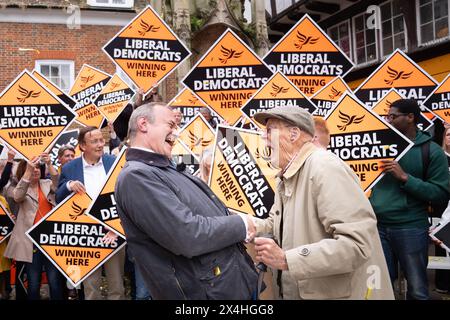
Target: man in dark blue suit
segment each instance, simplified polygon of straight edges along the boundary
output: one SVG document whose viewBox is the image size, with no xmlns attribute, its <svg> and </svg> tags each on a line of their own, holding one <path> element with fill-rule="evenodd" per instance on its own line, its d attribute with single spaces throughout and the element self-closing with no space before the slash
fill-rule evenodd
<svg viewBox="0 0 450 320">
<path fill-rule="evenodd" d="M 82 156 L 75 159 L 65 165 L 62 169 L 56 194 L 56 201 L 59 203 L 73 192 L 78 193 L 86 193 L 93 199 L 100 191 L 106 180 L 106 176 L 113 164 L 116 157 L 104 154 L 105 140 L 101 131 L 95 127 L 85 127 L 80 130 L 78 138 L 79 146 L 82 152 Z M 125 250 L 121 249 L 111 258 L 104 264 L 106 276 L 108 281 L 108 298 L 112 300 L 124 299 L 124 293 L 123 280 L 124 268 Z M 93 273 L 83 282 L 85 290 L 85 298 L 88 300 L 97 300 L 102 299 L 100 290 L 101 280 L 101 268 L 99 268 Z M 105 235 L 104 242 L 109 243 L 117 238 L 117 234 L 111 231 Z"/>
</svg>

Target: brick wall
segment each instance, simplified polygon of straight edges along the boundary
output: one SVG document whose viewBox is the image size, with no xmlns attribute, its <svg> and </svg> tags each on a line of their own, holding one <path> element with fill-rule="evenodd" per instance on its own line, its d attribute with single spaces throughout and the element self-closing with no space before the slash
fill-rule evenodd
<svg viewBox="0 0 450 320">
<path fill-rule="evenodd" d="M 2 53 L 2 58 L 0 61 L 0 90 L 3 90 L 25 67 L 31 71 L 34 67 L 36 59 L 59 59 L 74 60 L 75 64 L 75 77 L 78 72 L 84 63 L 89 64 L 106 72 L 111 73 L 115 73 L 115 68 L 113 64 L 106 55 L 102 52 L 101 47 L 115 35 L 119 31 L 121 27 L 117 26 L 84 26 L 77 30 L 70 30 L 65 25 L 51 24 L 0 23 L 0 33 L 2 36 L 0 39 L 0 49 Z M 39 50 L 41 52 L 31 51 L 19 51 L 18 48 L 30 48 Z"/>
</svg>

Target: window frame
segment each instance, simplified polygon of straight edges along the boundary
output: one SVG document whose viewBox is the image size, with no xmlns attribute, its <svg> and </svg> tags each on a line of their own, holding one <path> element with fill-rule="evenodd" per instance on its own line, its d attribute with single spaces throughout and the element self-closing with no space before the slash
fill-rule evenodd
<svg viewBox="0 0 450 320">
<path fill-rule="evenodd" d="M 349 18 L 327 28 L 327 33 L 330 39 L 334 41 L 332 42 L 337 45 L 342 51 L 344 51 L 341 46 L 332 39 L 331 34 L 331 29 L 336 28 L 337 28 L 338 34 L 338 38 L 339 36 L 339 28 L 342 24 L 347 23 L 348 25 L 349 48 L 349 56 L 350 60 L 356 63 L 353 58 L 354 57 L 354 53 L 353 52 L 354 46 L 352 30 L 352 22 Z M 340 40 L 340 39 L 341 38 L 337 39 Z"/>
<path fill-rule="evenodd" d="M 112 1 L 114 0 L 106 0 L 109 2 L 107 3 L 98 3 L 98 0 L 87 0 L 87 5 L 91 6 L 92 7 L 100 7 L 119 8 L 133 8 L 134 6 L 134 0 L 124 0 L 125 2 L 125 4 L 113 4 Z"/>
<path fill-rule="evenodd" d="M 394 47 L 394 42 L 393 45 L 393 51 L 385 55 L 384 53 L 383 36 L 383 21 L 381 15 L 381 6 L 386 5 L 384 4 L 390 3 L 391 16 L 389 20 L 391 22 L 391 26 L 392 30 L 391 34 L 392 36 L 392 41 L 394 41 L 394 27 L 393 23 L 394 23 L 393 9 L 392 4 L 393 4 L 393 0 L 389 0 L 380 4 L 380 21 L 381 23 L 379 35 L 380 51 L 380 55 L 381 59 L 383 59 L 392 54 L 397 48 Z M 403 17 L 403 28 L 404 26 L 403 32 L 405 36 L 405 46 L 404 50 L 400 48 L 399 49 L 405 52 L 408 52 L 408 35 L 406 23 L 405 18 L 403 14 L 400 15 Z"/>
<path fill-rule="evenodd" d="M 356 29 L 356 25 L 355 21 L 358 17 L 367 15 L 367 13 L 366 12 L 362 12 L 352 17 L 352 29 L 353 51 L 353 55 L 354 59 L 353 61 L 357 67 L 362 67 L 374 64 L 379 62 L 380 60 L 379 43 L 379 34 L 378 29 L 374 29 L 375 37 L 375 50 L 376 56 L 373 60 L 362 62 L 364 63 L 358 63 L 357 58 L 357 52 Z M 364 20 L 364 38 L 365 44 L 364 48 L 367 48 L 365 31 L 367 30 L 367 16 Z M 367 50 L 365 53 L 367 59 Z"/>
<path fill-rule="evenodd" d="M 37 59 L 39 60 L 35 60 L 35 68 L 39 73 L 43 74 L 41 71 L 41 67 L 44 65 L 69 65 L 69 86 L 67 90 L 66 92 L 63 88 L 59 88 L 62 90 L 67 94 L 69 93 L 74 83 L 75 79 L 75 70 L 74 65 L 75 65 L 73 60 L 53 59 Z M 51 80 L 44 75 L 48 80 L 54 84 Z M 55 85 L 59 87 L 61 87 L 56 84 Z"/>
<path fill-rule="evenodd" d="M 432 9 L 432 13 L 433 35 L 433 40 L 428 41 L 426 42 L 422 42 L 421 28 L 422 24 L 421 25 L 420 5 L 419 0 L 415 0 L 416 12 L 416 28 L 418 44 L 418 47 L 422 47 L 431 45 L 445 41 L 450 39 L 450 0 L 447 0 L 447 6 L 448 4 L 447 13 L 447 18 L 449 33 L 444 37 L 437 39 L 435 37 L 435 21 L 436 21 L 434 17 L 434 0 L 431 0 Z"/>
</svg>

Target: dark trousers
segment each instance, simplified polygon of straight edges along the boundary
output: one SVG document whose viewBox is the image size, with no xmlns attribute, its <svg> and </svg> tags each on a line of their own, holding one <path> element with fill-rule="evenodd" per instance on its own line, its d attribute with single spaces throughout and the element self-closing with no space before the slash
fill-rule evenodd
<svg viewBox="0 0 450 320">
<path fill-rule="evenodd" d="M 400 266 L 404 273 L 407 281 L 407 299 L 418 300 L 429 300 L 427 271 L 428 257 L 428 245 L 429 241 L 428 234 L 428 228 L 417 228 L 401 229 L 387 228 L 378 226 L 379 233 L 390 276 L 392 283 L 397 277 L 397 263 L 400 263 Z"/>
<path fill-rule="evenodd" d="M 49 286 L 50 290 L 50 300 L 64 300 L 64 278 L 56 267 L 51 263 L 49 259 L 42 254 L 38 249 L 34 248 L 33 251 L 33 258 L 32 263 L 26 263 L 26 270 L 28 282 L 28 300 L 40 300 L 40 291 L 42 271 L 45 269 L 47 276 Z"/>
</svg>

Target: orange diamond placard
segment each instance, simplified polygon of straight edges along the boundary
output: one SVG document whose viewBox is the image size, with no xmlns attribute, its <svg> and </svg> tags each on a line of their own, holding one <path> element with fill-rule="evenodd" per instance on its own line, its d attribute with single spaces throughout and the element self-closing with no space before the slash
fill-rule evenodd
<svg viewBox="0 0 450 320">
<path fill-rule="evenodd" d="M 429 95 L 423 104 L 427 107 L 438 117 L 443 121 L 450 124 L 450 73 L 433 92 Z"/>
<path fill-rule="evenodd" d="M 53 83 L 47 79 L 44 75 L 33 69 L 32 74 L 32 75 L 43 84 L 52 92 L 62 101 L 69 106 L 70 109 L 74 110 L 77 103 L 74 99 Z"/>
<path fill-rule="evenodd" d="M 311 97 L 311 100 L 318 108 L 314 115 L 317 116 L 325 117 L 330 110 L 334 107 L 336 103 L 341 97 L 345 92 L 352 93 L 352 91 L 341 77 L 338 77 L 331 81 L 324 87 Z"/>
<path fill-rule="evenodd" d="M 291 30 L 276 44 L 272 48 L 263 59 L 270 67 L 273 72 L 280 71 L 290 79 L 306 96 L 310 97 L 332 80 L 338 76 L 344 77 L 353 67 L 353 63 L 346 55 L 306 13 Z"/>
<path fill-rule="evenodd" d="M 207 107 L 205 103 L 201 100 L 188 88 L 184 88 L 167 104 L 173 108 L 180 110 L 183 116 L 183 118 L 181 122 L 180 127 L 182 127 L 192 120 L 197 113 L 203 108 Z"/>
<path fill-rule="evenodd" d="M 429 94 L 436 88 L 437 82 L 425 71 L 402 51 L 397 49 L 355 90 L 355 95 L 369 107 L 373 107 L 391 88 L 395 88 L 402 96 L 408 99 L 414 99 L 420 104 L 424 101 Z"/>
<path fill-rule="evenodd" d="M 11 233 L 14 226 L 14 221 L 11 217 L 9 212 L 8 212 L 7 208 L 4 207 L 2 203 L 0 203 L 0 243 L 4 241 Z"/>
<path fill-rule="evenodd" d="M 388 114 L 390 107 L 393 102 L 404 98 L 396 89 L 392 88 L 387 93 L 380 101 L 373 106 L 372 110 L 382 117 L 386 116 Z M 429 118 L 425 116 L 423 112 L 421 112 L 417 126 L 421 130 L 426 130 L 432 126 L 433 122 L 429 120 Z"/>
<path fill-rule="evenodd" d="M 181 129 L 178 139 L 182 141 L 189 149 L 193 154 L 200 156 L 204 150 L 210 147 L 214 144 L 215 132 L 212 128 L 201 114 L 197 114 L 192 120 Z"/>
<path fill-rule="evenodd" d="M 76 121 L 85 126 L 93 126 L 98 128 L 102 125 L 104 118 L 103 116 L 95 105 L 94 102 L 98 96 L 110 79 L 110 75 L 91 66 L 84 64 L 81 69 L 69 94 L 78 102 L 75 108 L 77 115 L 78 115 Z"/>
<path fill-rule="evenodd" d="M 86 214 L 103 225 L 107 228 L 112 229 L 119 234 L 125 239 L 125 233 L 121 224 L 121 222 L 117 212 L 117 208 L 114 193 L 114 189 L 117 178 L 126 161 L 126 147 L 124 147 L 118 155 L 107 176 L 106 181 L 99 194 L 91 203 L 86 212 Z"/>
<path fill-rule="evenodd" d="M 115 74 L 105 86 L 98 96 L 94 102 L 98 109 L 105 117 L 109 122 L 114 122 L 123 110 L 124 110 L 128 103 L 133 97 L 135 93 L 119 75 Z"/>
<path fill-rule="evenodd" d="M 108 231 L 104 226 L 85 214 L 87 208 L 90 204 L 91 200 L 87 194 L 71 194 L 54 208 L 41 220 L 29 230 L 26 233 L 31 240 L 55 266 L 70 282 L 74 287 L 79 284 L 116 253 L 124 246 L 126 242 L 121 236 L 109 244 L 105 244 L 102 240 Z"/>
<path fill-rule="evenodd" d="M 312 114 L 316 111 L 317 107 L 285 76 L 281 72 L 276 72 L 252 97 L 242 108 L 242 112 L 248 117 L 252 119 L 256 113 L 265 111 L 277 107 L 300 107 L 305 109 Z"/>
<path fill-rule="evenodd" d="M 152 7 L 148 6 L 142 11 L 111 40 L 103 47 L 104 52 L 122 69 L 138 88 L 142 88 L 146 94 L 165 78 L 182 62 L 191 54 L 187 48 L 170 28 L 158 15 Z"/>
<path fill-rule="evenodd" d="M 222 35 L 211 47 L 192 69 L 182 82 L 199 97 L 221 117 L 230 124 L 235 124 L 242 115 L 241 108 L 250 98 L 268 79 L 272 74 L 269 68 L 231 29 L 227 29 Z"/>
<path fill-rule="evenodd" d="M 275 176 L 278 171 L 271 163 L 271 149 L 265 146 L 265 143 L 260 133 L 253 131 L 222 126 L 218 126 L 215 142 L 213 160 L 209 181 L 209 185 L 214 193 L 228 208 L 237 212 L 245 213 L 262 218 L 267 218 L 274 201 Z"/>
<path fill-rule="evenodd" d="M 376 113 L 368 108 L 354 96 L 348 93 L 345 93 L 325 118 L 330 132 L 331 139 L 328 149 L 334 153 L 351 167 L 358 176 L 362 187 L 365 192 L 372 188 L 384 175 L 380 165 L 381 160 L 398 160 L 413 146 L 413 142 L 384 120 Z"/>
<path fill-rule="evenodd" d="M 23 156 L 26 160 L 30 161 L 33 157 L 38 156 L 49 148 L 58 137 L 72 122 L 77 115 L 71 110 L 53 93 L 44 85 L 36 79 L 25 69 L 0 95 L 0 136 L 7 145 Z"/>
</svg>

